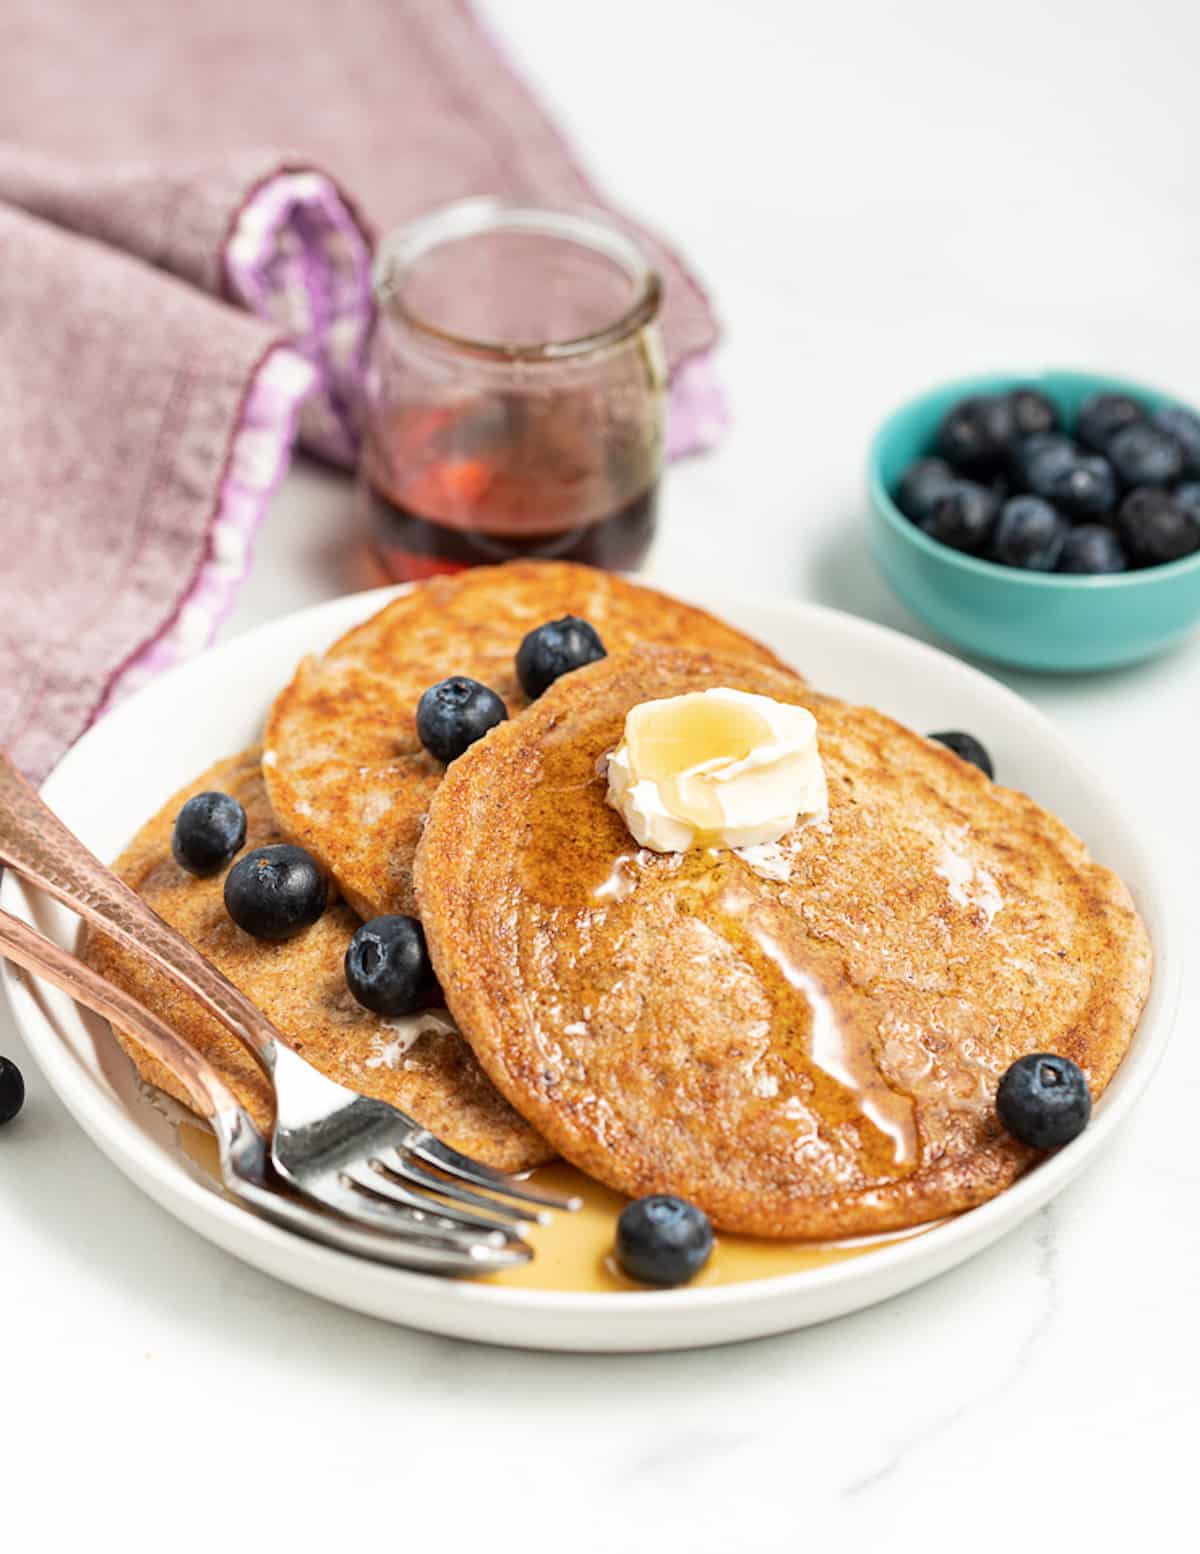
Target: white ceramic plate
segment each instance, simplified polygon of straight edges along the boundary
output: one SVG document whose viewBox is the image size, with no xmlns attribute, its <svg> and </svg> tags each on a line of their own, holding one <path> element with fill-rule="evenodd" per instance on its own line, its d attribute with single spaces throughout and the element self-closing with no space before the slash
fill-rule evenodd
<svg viewBox="0 0 1200 1554">
<path fill-rule="evenodd" d="M 701 601 L 769 643 L 827 692 L 876 705 L 918 730 L 966 727 L 991 747 L 1002 781 L 1028 792 L 1064 818 L 1129 884 L 1148 923 L 1157 958 L 1153 993 L 1132 1047 L 1084 1135 L 991 1202 L 912 1239 L 853 1260 L 754 1283 L 671 1292 L 559 1294 L 440 1280 L 352 1260 L 262 1222 L 225 1199 L 179 1150 L 170 1124 L 139 1092 L 130 1067 L 105 1026 L 60 994 L 5 970 L 7 990 L 24 1037 L 52 1087 L 98 1146 L 151 1197 L 215 1244 L 288 1283 L 367 1314 L 434 1332 L 533 1348 L 593 1351 L 680 1349 L 775 1333 L 844 1314 L 903 1291 L 961 1262 L 1036 1211 L 1084 1167 L 1135 1102 L 1163 1053 L 1174 1011 L 1178 977 L 1165 892 L 1156 868 L 1126 817 L 1041 714 L 999 684 L 937 650 L 853 617 L 814 606 L 705 598 Z M 148 686 L 83 736 L 43 787 L 47 801 L 101 858 L 110 859 L 164 799 L 210 763 L 256 740 L 272 698 L 304 654 L 322 649 L 395 593 L 379 589 L 299 613 L 219 647 Z M 76 919 L 8 874 L 0 891 L 1 904 L 65 945 L 75 944 Z"/>
</svg>

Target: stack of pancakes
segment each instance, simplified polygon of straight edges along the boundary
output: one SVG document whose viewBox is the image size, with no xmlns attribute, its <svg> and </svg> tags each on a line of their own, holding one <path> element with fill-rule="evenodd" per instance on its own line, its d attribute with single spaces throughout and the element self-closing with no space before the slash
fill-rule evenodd
<svg viewBox="0 0 1200 1554">
<path fill-rule="evenodd" d="M 1098 1097 L 1128 1048 L 1149 988 L 1150 946 L 1126 888 L 1052 815 L 882 714 L 819 695 L 764 647 L 706 613 L 609 575 L 562 563 L 518 563 L 436 579 L 409 591 L 298 671 L 273 705 L 260 750 L 223 761 L 169 800 L 116 864 L 117 870 L 256 1002 L 305 1056 L 336 1080 L 399 1105 L 453 1145 L 500 1169 L 524 1170 L 559 1155 L 623 1194 L 674 1191 L 702 1206 L 719 1229 L 793 1238 L 847 1236 L 914 1225 L 978 1203 L 1005 1187 L 1034 1157 L 1001 1130 L 993 1105 L 999 1076 L 1021 1054 L 1050 1050 L 1075 1059 Z M 827 822 L 800 824 L 771 849 L 654 854 L 640 849 L 606 799 L 604 761 L 638 702 L 723 685 L 807 707 L 815 715 L 831 799 Z M 286 944 L 262 943 L 237 928 L 223 911 L 222 878 L 194 879 L 171 858 L 173 818 L 192 792 L 230 791 L 247 809 L 249 848 L 286 838 L 308 849 L 341 896 L 314 927 Z M 449 1010 L 393 1025 L 361 1008 L 346 989 L 341 958 L 360 918 L 394 912 L 419 913 Z M 109 941 L 93 936 L 87 954 L 212 1058 L 261 1125 L 270 1122 L 271 1091 L 253 1062 L 204 1010 Z M 420 748 L 414 718 L 422 691 L 456 673 L 496 689 L 511 716 L 446 769 Z M 529 707 L 515 679 L 514 654 L 528 630 L 569 613 L 591 621 L 610 656 L 565 676 Z M 145 1079 L 175 1094 L 173 1080 L 122 1034 Z"/>
</svg>

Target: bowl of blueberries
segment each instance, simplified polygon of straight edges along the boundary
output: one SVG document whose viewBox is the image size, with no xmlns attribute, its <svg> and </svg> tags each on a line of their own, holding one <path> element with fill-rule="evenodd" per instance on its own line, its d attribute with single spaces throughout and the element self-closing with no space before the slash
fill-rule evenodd
<svg viewBox="0 0 1200 1554">
<path fill-rule="evenodd" d="M 884 422 L 868 455 L 873 547 L 884 576 L 906 604 L 935 630 L 972 653 L 1015 666 L 1058 671 L 1103 669 L 1142 660 L 1169 646 L 1200 621 L 1200 414 L 1168 395 L 1121 379 L 1081 372 L 1045 371 L 1027 375 L 994 375 L 948 384 L 909 401 Z"/>
</svg>

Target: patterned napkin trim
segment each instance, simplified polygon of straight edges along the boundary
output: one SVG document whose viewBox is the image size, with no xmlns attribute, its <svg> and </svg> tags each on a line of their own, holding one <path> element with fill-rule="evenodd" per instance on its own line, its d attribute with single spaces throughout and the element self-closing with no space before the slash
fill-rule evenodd
<svg viewBox="0 0 1200 1554">
<path fill-rule="evenodd" d="M 366 354 L 372 318 L 371 283 L 371 239 L 367 228 L 331 177 L 311 167 L 283 167 L 256 184 L 236 211 L 221 255 L 226 289 L 231 299 L 286 335 L 316 370 L 316 388 L 300 415 L 300 432 L 306 448 L 340 465 L 353 466 L 358 442 L 358 411 L 366 370 Z"/>
</svg>

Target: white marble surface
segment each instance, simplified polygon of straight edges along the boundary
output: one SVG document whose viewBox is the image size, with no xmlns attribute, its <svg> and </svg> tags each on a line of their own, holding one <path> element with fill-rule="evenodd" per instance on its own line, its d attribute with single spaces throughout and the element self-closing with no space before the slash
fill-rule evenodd
<svg viewBox="0 0 1200 1554">
<path fill-rule="evenodd" d="M 1188 986 L 1174 1045 L 1142 1108 L 1095 1170 L 1029 1225 L 959 1271 L 875 1310 L 790 1337 L 673 1357 L 581 1359 L 486 1350 L 387 1328 L 279 1287 L 194 1238 L 129 1186 L 75 1128 L 33 1071 L 25 1116 L 0 1142 L 0 1470 L 4 1519 L 31 1514 L 44 1532 L 12 1546 L 59 1547 L 109 1528 L 132 1550 L 283 1538 L 298 1549 L 346 1548 L 363 1533 L 402 1547 L 600 1550 L 789 1551 L 835 1535 L 849 1548 L 1050 1546 L 1072 1532 L 1148 1533 L 1159 1518 L 1188 1515 L 1200 1392 L 1195 1316 L 1200 1297 L 1198 997 Z M 587 9 L 546 0 L 494 0 L 487 8 L 609 185 L 683 243 L 713 288 L 729 330 L 723 364 L 737 425 L 719 454 L 672 472 L 656 574 L 818 600 L 916 631 L 863 554 L 861 464 L 868 431 L 893 400 L 939 376 L 1019 362 L 1108 365 L 1200 397 L 1195 301 L 1200 225 L 1188 158 L 1200 128 L 1194 81 L 1200 14 L 1183 0 L 1015 0 L 989 9 L 936 0 L 897 5 L 615 0 Z M 1179 913 L 1188 915 L 1200 857 L 1196 816 L 1198 641 L 1154 665 L 1094 679 L 1005 678 L 1049 712 L 1139 809 L 1176 864 Z M 298 468 L 275 504 L 230 633 L 344 590 L 352 581 L 345 485 L 322 471 Z M 0 1014 L 0 1050 L 22 1056 L 7 1012 Z M 1189 1546 L 1186 1522 L 1157 1546 Z"/>
</svg>

